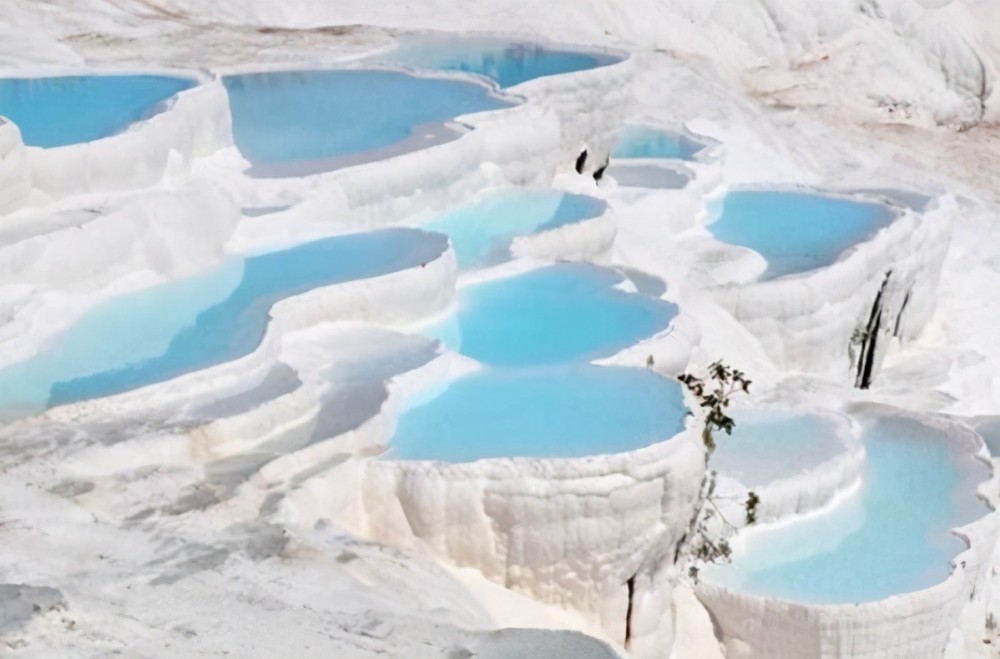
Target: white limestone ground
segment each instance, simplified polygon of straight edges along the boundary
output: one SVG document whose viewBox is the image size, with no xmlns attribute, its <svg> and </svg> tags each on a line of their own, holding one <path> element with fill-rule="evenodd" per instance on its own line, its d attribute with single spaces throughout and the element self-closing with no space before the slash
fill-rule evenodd
<svg viewBox="0 0 1000 659">
<path fill-rule="evenodd" d="M 58 203 L 69 215 L 44 222 L 113 222 L 115 211 L 93 220 L 76 215 L 88 207 L 127 208 L 117 187 L 206 190 L 216 206 L 200 205 L 209 225 L 163 222 L 164 233 L 147 237 L 172 246 L 160 268 L 127 264 L 94 274 L 107 279 L 65 296 L 54 282 L 2 282 L 4 363 L 38 349 L 45 337 L 25 330 L 66 322 L 102 297 L 209 267 L 228 253 L 395 223 L 452 206 L 483 187 L 551 183 L 607 195 L 619 229 L 610 259 L 657 276 L 701 332 L 694 363 L 723 358 L 748 370 L 761 400 L 798 401 L 829 408 L 850 400 L 876 400 L 916 410 L 988 415 L 1000 407 L 1000 307 L 990 293 L 998 280 L 997 159 L 1000 94 L 993 91 L 1000 60 L 1000 13 L 987 2 L 829 2 L 813 8 L 792 0 L 696 2 L 665 0 L 528 3 L 490 0 L 396 3 L 292 1 L 94 0 L 73 3 L 8 0 L 0 24 L 0 67 L 17 72 L 158 65 L 187 69 L 328 63 L 386 47 L 392 36 L 375 28 L 284 30 L 359 23 L 397 28 L 515 32 L 626 49 L 634 54 L 623 66 L 525 84 L 526 105 L 468 120 L 478 129 L 460 140 L 378 164 L 274 185 L 240 176 L 244 163 L 227 140 L 223 97 L 215 84 L 188 95 L 206 106 L 162 116 L 163 126 L 139 146 L 119 147 L 144 164 L 122 173 L 109 155 L 78 149 L 63 167 L 19 146 L 8 125 L 0 125 L 0 213 L 0 231 L 51 215 L 50 199 L 86 192 Z M 0 580 L 22 587 L 4 589 L 3 650 L 42 656 L 97 656 L 118 650 L 142 656 L 368 656 L 515 655 L 546 640 L 484 633 L 501 626 L 576 628 L 620 644 L 619 628 L 593 625 L 594 601 L 557 611 L 468 573 L 449 573 L 427 558 L 432 549 L 415 543 L 396 550 L 347 535 L 331 518 L 352 500 L 333 499 L 323 483 L 369 464 L 350 456 L 368 448 L 380 417 L 365 420 L 330 442 L 343 427 L 324 425 L 339 399 L 378 401 L 386 379 L 430 359 L 424 347 L 366 329 L 312 324 L 342 316 L 303 317 L 315 299 L 341 293 L 322 290 L 286 305 L 292 328 L 234 370 L 226 382 L 225 420 L 203 425 L 219 412 L 203 406 L 177 407 L 167 387 L 56 411 L 42 419 L 3 429 L 0 441 Z M 926 328 L 903 346 L 893 343 L 874 389 L 854 392 L 844 368 L 819 369 L 824 377 L 798 375 L 793 337 L 740 325 L 727 308 L 704 296 L 697 266 L 707 248 L 695 224 L 702 194 L 718 186 L 776 182 L 857 188 L 875 186 L 953 192 L 951 243 Z M 687 189 L 638 196 L 623 188 L 596 188 L 568 171 L 582 140 L 598 157 L 623 119 L 680 123 L 722 142 L 724 155 L 703 166 Z M 677 609 L 663 620 L 661 604 L 639 631 L 674 637 L 674 657 L 704 657 L 719 649 L 706 616 L 683 587 L 672 594 Z M 998 611 L 988 578 L 962 638 L 951 639 L 956 657 L 985 652 L 983 605 Z M 419 280 L 443 297 L 396 291 L 429 314 L 445 305 L 455 276 L 445 257 Z M 351 375 L 350 359 L 393 344 L 386 369 Z M 833 365 L 848 357 L 842 329 L 810 348 L 829 351 Z M 288 210 L 234 224 L 233 207 L 283 207 Z M 324 380 L 313 366 L 323 360 L 344 366 L 341 379 Z M 667 646 L 632 647 L 646 656 L 665 656 Z M 385 308 L 379 295 L 359 294 L 374 310 Z M 597 645 L 585 651 L 600 657 L 617 650 Z M 444 369 L 461 369 L 460 362 L 435 360 Z M 27 193 L 26 160 L 35 190 Z M 539 596 L 539 581 L 523 588 Z"/>
</svg>

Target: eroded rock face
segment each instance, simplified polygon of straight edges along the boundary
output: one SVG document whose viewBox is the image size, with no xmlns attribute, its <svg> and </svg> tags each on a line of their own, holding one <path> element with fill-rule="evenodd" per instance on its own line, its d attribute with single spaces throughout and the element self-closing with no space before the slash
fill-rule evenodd
<svg viewBox="0 0 1000 659">
<path fill-rule="evenodd" d="M 865 388 L 874 381 L 892 339 L 904 342 L 917 336 L 932 315 L 941 270 L 951 237 L 952 222 L 957 213 L 955 198 L 946 195 L 921 212 L 906 209 L 899 218 L 871 239 L 854 247 L 835 263 L 795 277 L 730 284 L 713 289 L 713 297 L 757 338 L 775 364 L 782 368 L 826 375 Z"/>
<path fill-rule="evenodd" d="M 360 476 L 361 502 L 359 529 L 377 541 L 393 544 L 419 540 L 440 558 L 454 565 L 477 568 L 490 580 L 543 601 L 577 611 L 604 631 L 609 638 L 627 640 L 635 657 L 658 656 L 673 642 L 671 573 L 677 544 L 681 541 L 698 504 L 705 463 L 696 428 L 688 428 L 672 439 L 632 452 L 575 459 L 492 459 L 456 464 L 416 461 L 373 461 Z"/>
<path fill-rule="evenodd" d="M 854 339 L 857 339 L 858 346 L 856 350 L 852 350 L 852 360 L 856 367 L 855 387 L 866 389 L 870 387 L 885 357 L 891 339 L 900 336 L 903 326 L 904 315 L 908 306 L 914 282 L 899 282 L 893 279 L 892 270 L 886 272 L 885 278 L 875 298 L 867 323 L 860 327 L 852 337 L 852 348 L 854 348 Z"/>
</svg>

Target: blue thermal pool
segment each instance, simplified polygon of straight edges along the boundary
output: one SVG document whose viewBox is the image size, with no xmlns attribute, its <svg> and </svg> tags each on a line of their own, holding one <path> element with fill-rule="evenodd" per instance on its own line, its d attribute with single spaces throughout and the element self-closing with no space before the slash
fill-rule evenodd
<svg viewBox="0 0 1000 659">
<path fill-rule="evenodd" d="M 849 432 L 846 421 L 840 422 L 834 417 L 774 410 L 741 410 L 730 413 L 737 425 L 731 435 L 720 434 L 717 440 L 717 447 L 712 457 L 712 465 L 719 473 L 735 479 L 747 487 L 754 487 L 799 474 L 816 467 L 844 452 L 846 448 L 842 433 Z"/>
<path fill-rule="evenodd" d="M 162 103 L 176 94 L 198 84 L 195 79 L 154 75 L 88 75 L 84 76 L 50 77 L 23 79 L 0 79 L 0 115 L 8 117 L 19 127 L 25 145 L 49 148 L 93 141 L 122 132 L 135 122 L 150 117 L 162 109 Z"/>
<path fill-rule="evenodd" d="M 445 320 L 427 330 L 428 334 L 443 341 L 449 348 L 487 364 L 498 365 L 540 365 L 606 357 L 666 328 L 677 313 L 676 305 L 643 295 L 628 293 L 612 288 L 625 280 L 618 272 L 585 264 L 558 264 L 511 277 L 468 286 L 459 291 L 458 309 Z"/>
<path fill-rule="evenodd" d="M 649 126 L 631 126 L 622 130 L 612 153 L 612 159 L 677 159 L 687 161 L 694 160 L 695 155 L 704 149 L 705 145 L 683 134 Z"/>
<path fill-rule="evenodd" d="M 772 190 L 739 190 L 728 193 L 723 199 L 720 215 L 706 227 L 718 240 L 754 250 L 763 256 L 769 265 L 760 279 L 768 279 L 804 272 L 832 264 L 849 248 L 870 238 L 895 220 L 895 212 L 888 206 L 813 193 Z"/>
<path fill-rule="evenodd" d="M 959 454 L 944 433 L 905 418 L 883 418 L 867 427 L 862 438 L 868 455 L 860 490 L 828 512 L 789 525 L 753 529 L 745 534 L 745 546 L 737 549 L 732 565 L 713 566 L 703 571 L 705 579 L 749 594 L 811 604 L 846 604 L 872 601 L 933 586 L 947 578 L 952 569 L 950 563 L 967 545 L 950 531 L 989 513 L 987 507 L 975 494 L 977 485 L 988 478 L 988 468 L 968 454 Z"/>
<path fill-rule="evenodd" d="M 425 225 L 425 229 L 447 234 L 451 239 L 460 267 L 464 269 L 487 266 L 508 260 L 511 256 L 510 245 L 513 238 L 553 229 L 599 216 L 605 212 L 606 203 L 593 197 L 550 190 L 501 193 L 449 213 Z"/>
<path fill-rule="evenodd" d="M 537 78 L 598 68 L 619 62 L 621 58 L 607 54 L 582 52 L 532 43 L 489 38 L 418 38 L 403 42 L 397 50 L 378 59 L 386 62 L 416 68 L 477 74 L 490 78 L 502 88 L 508 88 Z"/>
<path fill-rule="evenodd" d="M 465 462 L 494 457 L 535 457 L 564 458 L 629 451 L 671 438 L 683 429 L 686 412 L 679 384 L 642 368 L 600 367 L 587 364 L 576 364 L 537 369 L 488 369 L 467 375 L 410 403 L 399 419 L 389 456 L 396 459 Z"/>
<path fill-rule="evenodd" d="M 271 307 L 280 300 L 325 285 L 373 277 L 416 266 L 438 258 L 447 248 L 445 236 L 409 229 L 394 229 L 322 239 L 279 251 L 231 260 L 205 275 L 179 280 L 108 300 L 87 313 L 76 324 L 35 357 L 0 370 L 0 409 L 14 414 L 35 412 L 42 408 L 124 392 L 245 356 L 257 347 L 265 334 Z"/>
<path fill-rule="evenodd" d="M 443 141 L 441 125 L 461 115 L 511 106 L 482 85 L 470 82 L 416 76 L 394 71 L 356 69 L 291 71 L 226 76 L 223 80 L 230 98 L 235 142 L 242 154 L 264 175 L 279 175 L 302 173 L 286 166 L 293 164 L 298 168 L 329 169 L 353 163 L 348 157 L 376 151 L 382 156 L 392 155 L 379 151 L 403 145 L 407 151 Z M 452 139 L 456 133 L 446 131 Z"/>
</svg>

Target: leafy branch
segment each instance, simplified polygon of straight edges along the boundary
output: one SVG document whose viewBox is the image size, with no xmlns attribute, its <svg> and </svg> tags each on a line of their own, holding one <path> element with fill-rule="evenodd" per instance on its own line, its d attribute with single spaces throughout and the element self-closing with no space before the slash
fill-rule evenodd
<svg viewBox="0 0 1000 659">
<path fill-rule="evenodd" d="M 697 400 L 699 408 L 703 411 L 705 424 L 702 433 L 706 467 L 716 447 L 715 433 L 720 431 L 730 436 L 735 426 L 735 420 L 727 413 L 734 395 L 750 393 L 751 382 L 742 371 L 729 367 L 719 360 L 709 365 L 705 379 L 689 374 L 683 374 L 678 378 Z M 683 548 L 690 542 L 691 555 L 700 562 L 713 563 L 730 560 L 732 551 L 726 537 L 735 527 L 725 518 L 714 499 L 717 476 L 714 470 L 706 470 L 706 475 L 702 482 L 701 495 L 702 502 L 689 525 L 689 529 L 677 547 L 675 559 L 679 558 Z M 750 491 L 744 504 L 744 522 L 748 525 L 757 522 L 757 510 L 760 500 L 756 492 Z M 722 532 L 712 532 L 711 522 L 717 515 L 724 526 Z M 697 582 L 698 568 L 693 565 L 688 570 L 689 576 Z"/>
<path fill-rule="evenodd" d="M 702 438 L 707 451 L 706 461 L 716 447 L 713 432 L 723 431 L 730 436 L 736 423 L 726 412 L 730 404 L 732 395 L 738 392 L 748 393 L 751 382 L 742 371 L 728 367 L 719 360 L 708 366 L 708 378 L 712 382 L 707 382 L 690 374 L 683 374 L 678 378 L 698 400 L 700 408 L 705 410 L 705 426 L 702 433 Z"/>
</svg>

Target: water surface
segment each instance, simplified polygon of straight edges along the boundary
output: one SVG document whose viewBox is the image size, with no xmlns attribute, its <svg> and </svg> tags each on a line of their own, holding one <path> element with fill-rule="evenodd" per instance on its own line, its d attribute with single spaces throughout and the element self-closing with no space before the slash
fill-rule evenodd
<svg viewBox="0 0 1000 659">
<path fill-rule="evenodd" d="M 0 79 L 0 115 L 8 117 L 18 126 L 25 145 L 48 148 L 93 141 L 120 133 L 137 121 L 150 117 L 163 108 L 162 103 L 178 93 L 197 85 L 194 79 L 155 75 L 88 75 L 18 79 Z"/>
<path fill-rule="evenodd" d="M 387 61 L 417 68 L 477 74 L 490 78 L 502 88 L 512 87 L 537 78 L 576 72 L 605 66 L 621 61 L 618 57 L 601 53 L 577 51 L 571 49 L 533 43 L 490 38 L 419 38 L 405 42 L 395 51 L 384 57 Z"/>
<path fill-rule="evenodd" d="M 768 266 L 761 278 L 768 279 L 805 272 L 833 264 L 848 249 L 871 238 L 880 230 L 893 222 L 895 215 L 889 206 L 814 193 L 774 190 L 739 190 L 728 193 L 722 201 L 721 215 L 706 227 L 718 240 L 754 250 L 766 259 Z"/>
<path fill-rule="evenodd" d="M 754 410 L 740 409 L 730 413 L 736 423 L 732 435 L 721 434 L 716 438 L 717 448 L 712 457 L 713 468 L 750 488 L 799 474 L 833 458 L 845 450 L 844 441 L 838 435 L 844 428 L 832 418 L 811 414 L 765 409 Z"/>
<path fill-rule="evenodd" d="M 509 260 L 511 242 L 513 238 L 554 229 L 596 217 L 604 213 L 606 206 L 605 202 L 589 196 L 550 190 L 505 192 L 491 196 L 479 202 L 448 213 L 424 226 L 425 229 L 447 234 L 451 239 L 460 267 L 464 269 L 487 266 Z"/>
<path fill-rule="evenodd" d="M 512 103 L 496 96 L 485 86 L 465 81 L 415 76 L 393 71 L 362 69 L 340 69 L 272 72 L 227 76 L 223 80 L 230 98 L 235 142 L 241 153 L 265 175 L 292 175 L 295 169 L 265 166 L 294 163 L 298 169 L 313 167 L 320 169 L 350 164 L 346 157 L 380 150 L 409 141 L 417 148 L 422 146 L 420 138 L 427 132 L 429 145 L 446 139 L 441 133 L 439 125 L 461 115 L 507 107 Z"/>
<path fill-rule="evenodd" d="M 950 562 L 967 545 L 950 531 L 988 513 L 988 507 L 975 496 L 976 486 L 988 478 L 987 467 L 970 456 L 958 453 L 945 434 L 904 418 L 885 418 L 871 425 L 863 435 L 867 458 L 861 490 L 831 511 L 788 526 L 757 529 L 747 535 L 747 547 L 735 554 L 733 565 L 712 567 L 703 572 L 709 580 L 755 595 L 813 604 L 846 604 L 872 601 L 933 586 L 945 580 L 951 572 Z"/>
<path fill-rule="evenodd" d="M 677 313 L 677 307 L 665 301 L 616 289 L 625 279 L 618 272 L 586 264 L 565 264 L 545 267 L 519 275 L 469 286 L 460 290 L 457 310 L 442 322 L 428 329 L 429 334 L 442 340 L 449 348 L 487 364 L 508 366 L 551 364 L 572 361 L 586 361 L 609 356 L 665 329 Z"/>
<path fill-rule="evenodd" d="M 622 130 L 612 154 L 612 158 L 621 159 L 655 158 L 660 159 L 676 159 L 688 161 L 694 160 L 696 155 L 705 148 L 705 145 L 683 134 L 649 126 L 631 126 Z"/>
<path fill-rule="evenodd" d="M 486 369 L 456 380 L 442 390 L 427 393 L 402 414 L 392 441 L 390 457 L 398 459 L 465 462 L 494 457 L 568 458 L 633 450 L 671 438 L 683 429 L 686 410 L 678 383 L 646 369 L 573 364 L 537 369 Z"/>
<path fill-rule="evenodd" d="M 277 301 L 321 286 L 372 277 L 419 265 L 437 257 L 447 248 L 445 236 L 407 229 L 395 229 L 323 239 L 274 252 L 232 260 L 203 275 L 182 279 L 107 300 L 84 315 L 75 325 L 30 360 L 0 370 L 0 409 L 29 412 L 47 407 L 115 394 L 163 381 L 248 355 L 260 344 L 269 322 L 269 311 Z"/>
</svg>

